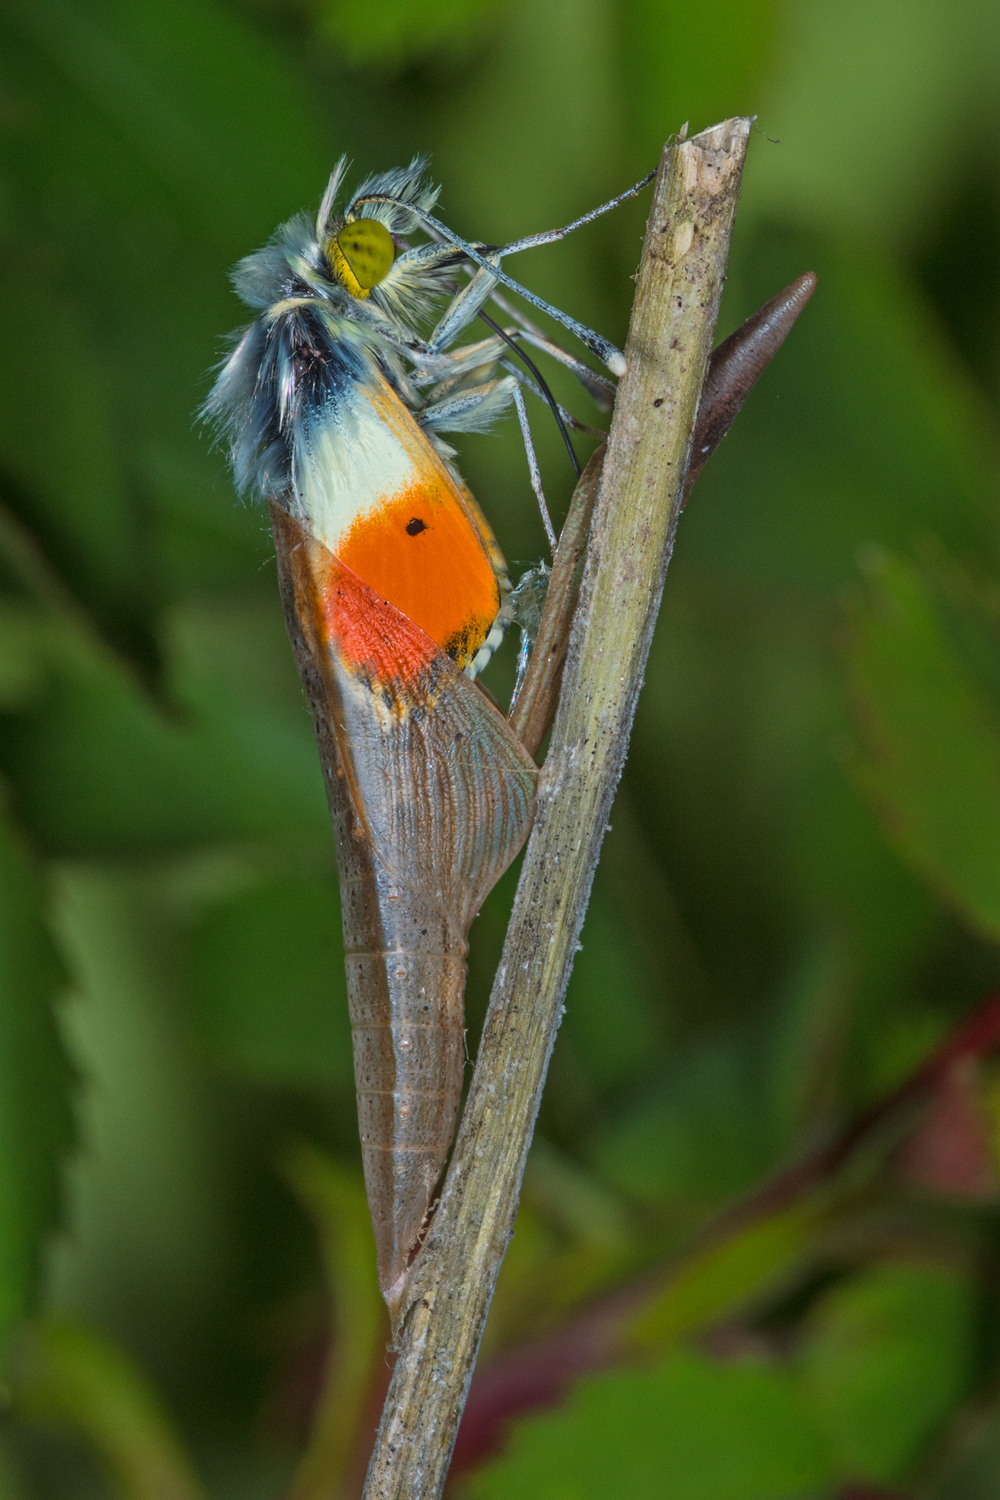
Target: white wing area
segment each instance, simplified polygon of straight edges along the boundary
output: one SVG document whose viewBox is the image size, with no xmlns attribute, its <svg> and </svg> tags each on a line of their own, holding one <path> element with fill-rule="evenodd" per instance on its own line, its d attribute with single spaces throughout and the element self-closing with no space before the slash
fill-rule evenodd
<svg viewBox="0 0 1000 1500">
<path fill-rule="evenodd" d="M 337 399 L 310 419 L 305 431 L 296 435 L 294 465 L 295 487 L 302 518 L 314 537 L 336 555 L 345 532 L 361 517 L 415 484 L 418 479 L 418 453 L 404 442 L 402 434 L 382 418 L 364 385 L 351 385 Z"/>
</svg>

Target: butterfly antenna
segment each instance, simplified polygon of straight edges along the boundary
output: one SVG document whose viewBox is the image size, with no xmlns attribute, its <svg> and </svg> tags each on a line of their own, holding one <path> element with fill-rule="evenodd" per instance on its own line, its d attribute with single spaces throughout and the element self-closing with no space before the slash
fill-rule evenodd
<svg viewBox="0 0 1000 1500">
<path fill-rule="evenodd" d="M 555 230 L 539 232 L 509 243 L 501 248 L 502 255 L 518 253 L 524 250 L 556 242 L 564 238 L 577 229 L 614 209 L 640 192 L 655 178 L 658 169 L 654 168 L 642 179 L 631 187 L 603 204 L 583 214 L 569 224 Z"/>
</svg>

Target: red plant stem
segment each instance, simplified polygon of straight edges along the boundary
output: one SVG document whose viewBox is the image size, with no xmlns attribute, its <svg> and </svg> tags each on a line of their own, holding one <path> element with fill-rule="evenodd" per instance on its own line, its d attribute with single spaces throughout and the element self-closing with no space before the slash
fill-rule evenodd
<svg viewBox="0 0 1000 1500">
<path fill-rule="evenodd" d="M 789 1205 L 813 1187 L 831 1178 L 862 1145 L 905 1108 L 918 1104 L 939 1087 L 957 1061 L 984 1056 L 1000 1044 L 1000 994 L 998 990 L 963 1020 L 916 1070 L 860 1114 L 829 1142 L 805 1154 L 796 1163 L 769 1179 L 716 1220 L 708 1232 L 708 1239 L 725 1238 L 736 1229 Z"/>
</svg>

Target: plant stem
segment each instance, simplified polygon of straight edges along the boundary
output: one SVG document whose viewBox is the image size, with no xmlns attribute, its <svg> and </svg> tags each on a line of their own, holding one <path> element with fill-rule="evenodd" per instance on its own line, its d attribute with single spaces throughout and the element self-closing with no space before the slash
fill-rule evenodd
<svg viewBox="0 0 1000 1500">
<path fill-rule="evenodd" d="M 441 1493 L 498 1271 L 514 1226 L 520 1183 L 603 836 L 623 764 L 670 553 L 721 291 L 751 121 L 735 118 L 664 150 L 654 190 L 621 380 L 549 754 L 540 778 L 537 811 L 463 1118 L 437 1213 L 411 1276 L 399 1352 L 368 1473 L 365 1500 L 435 1500 Z"/>
</svg>

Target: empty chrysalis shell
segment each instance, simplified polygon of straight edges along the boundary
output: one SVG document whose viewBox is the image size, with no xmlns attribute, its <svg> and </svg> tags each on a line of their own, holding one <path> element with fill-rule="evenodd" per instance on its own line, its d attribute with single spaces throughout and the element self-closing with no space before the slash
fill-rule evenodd
<svg viewBox="0 0 1000 1500">
<path fill-rule="evenodd" d="M 339 279 L 354 296 L 365 297 L 371 288 L 379 284 L 392 266 L 395 256 L 395 247 L 389 231 L 380 221 L 372 219 L 358 219 L 344 225 L 335 237 L 326 243 L 326 254 Z"/>
</svg>

